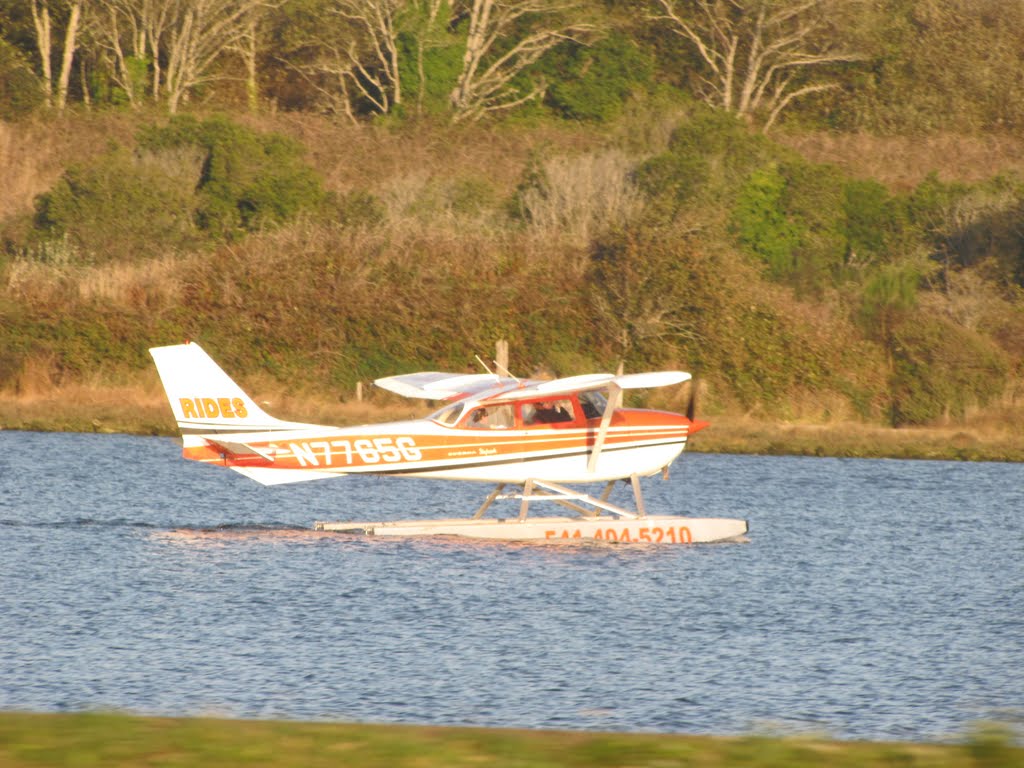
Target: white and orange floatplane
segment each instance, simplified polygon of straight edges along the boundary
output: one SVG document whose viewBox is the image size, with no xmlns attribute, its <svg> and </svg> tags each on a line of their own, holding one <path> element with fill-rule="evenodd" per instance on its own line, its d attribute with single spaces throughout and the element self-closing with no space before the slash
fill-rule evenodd
<svg viewBox="0 0 1024 768">
<path fill-rule="evenodd" d="M 376 386 L 403 396 L 446 403 L 426 418 L 352 427 L 338 427 L 283 421 L 266 414 L 195 342 L 150 349 L 183 438 L 184 458 L 228 468 L 266 485 L 366 474 L 475 481 L 497 485 L 476 512 L 468 518 L 377 522 L 315 522 L 315 530 L 395 536 L 453 535 L 505 540 L 588 539 L 638 543 L 695 543 L 741 540 L 748 529 L 746 520 L 647 515 L 639 479 L 661 473 L 682 453 L 689 437 L 708 424 L 693 419 L 692 402 L 687 415 L 621 406 L 624 390 L 677 385 L 690 379 L 688 372 L 672 371 L 619 375 L 596 373 L 542 381 L 517 379 L 506 372 L 473 374 L 426 372 L 377 379 Z M 636 508 L 629 510 L 608 501 L 615 482 L 630 481 Z M 538 517 L 528 515 L 533 502 L 555 502 L 574 516 Z M 518 514 L 502 518 L 485 516 L 496 500 L 519 500 Z M 566 486 L 599 482 L 607 484 L 597 497 Z"/>
</svg>

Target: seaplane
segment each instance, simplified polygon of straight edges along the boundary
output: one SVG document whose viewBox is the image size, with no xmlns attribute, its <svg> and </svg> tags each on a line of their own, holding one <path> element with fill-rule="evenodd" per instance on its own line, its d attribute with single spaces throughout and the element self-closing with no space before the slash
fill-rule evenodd
<svg viewBox="0 0 1024 768">
<path fill-rule="evenodd" d="M 691 379 L 689 372 L 671 371 L 623 374 L 592 373 L 548 380 L 519 379 L 499 367 L 480 363 L 486 373 L 420 372 L 377 379 L 374 385 L 397 395 L 434 402 L 441 407 L 424 418 L 360 426 L 341 427 L 286 421 L 268 415 L 196 342 L 150 349 L 181 435 L 184 459 L 227 468 L 262 484 L 275 485 L 364 474 L 469 481 L 495 485 L 476 512 L 464 518 L 369 522 L 353 521 L 314 521 L 314 530 L 382 536 L 453 536 L 508 540 L 601 540 L 607 542 L 684 544 L 743 540 L 749 526 L 743 519 L 647 515 L 640 480 L 660 473 L 667 478 L 668 467 L 683 451 L 690 436 L 708 425 L 694 418 L 692 396 L 687 414 L 622 407 L 625 391 L 678 385 Z M 609 502 L 615 484 L 628 481 L 635 501 L 632 509 Z M 529 514 L 532 504 L 553 503 L 572 514 L 542 518 Z M 504 518 L 492 514 L 506 500 L 519 501 Z M 605 486 L 596 496 L 571 487 L 599 483 Z"/>
</svg>

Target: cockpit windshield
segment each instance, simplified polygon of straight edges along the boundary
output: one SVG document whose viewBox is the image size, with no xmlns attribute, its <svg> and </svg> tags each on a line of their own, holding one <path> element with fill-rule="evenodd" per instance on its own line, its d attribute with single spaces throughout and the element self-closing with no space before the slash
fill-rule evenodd
<svg viewBox="0 0 1024 768">
<path fill-rule="evenodd" d="M 453 426 L 458 422 L 464 411 L 465 405 L 461 403 L 457 403 L 443 408 L 430 415 L 428 418 L 446 426 Z"/>
</svg>

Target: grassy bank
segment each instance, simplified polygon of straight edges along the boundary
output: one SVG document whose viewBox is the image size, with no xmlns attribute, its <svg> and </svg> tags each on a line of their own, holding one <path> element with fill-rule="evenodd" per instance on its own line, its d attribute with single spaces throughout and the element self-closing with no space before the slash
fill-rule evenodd
<svg viewBox="0 0 1024 768">
<path fill-rule="evenodd" d="M 710 768 L 718 766 L 897 766 L 937 768 L 1011 768 L 1024 765 L 1024 750 L 1013 746 L 1007 733 L 994 729 L 978 731 L 960 745 L 840 742 L 816 738 L 720 737 L 506 730 L 401 726 L 380 726 L 202 719 L 161 719 L 102 714 L 40 715 L 9 713 L 0 715 L 0 765 L 9 768 L 44 766 L 260 766 L 316 768 L 320 766 L 414 766 L 421 768 L 468 766 L 629 766 L 633 768 L 687 766 Z"/>
<path fill-rule="evenodd" d="M 1014 421 L 994 419 L 959 425 L 895 429 L 855 422 L 811 423 L 770 421 L 742 416 L 708 416 L 712 426 L 695 437 L 687 450 L 716 453 L 824 456 L 859 458 L 890 458 L 986 461 L 1024 461 L 1024 431 L 1014 427 Z M 163 392 L 155 384 L 147 387 L 101 388 L 78 386 L 40 391 L 20 396 L 0 394 L 0 429 L 141 434 L 145 435 L 177 435 Z M 284 418 L 343 426 L 425 416 L 427 406 L 395 400 L 384 402 L 328 402 L 314 398 L 280 395 L 270 397 L 271 412 Z"/>
</svg>

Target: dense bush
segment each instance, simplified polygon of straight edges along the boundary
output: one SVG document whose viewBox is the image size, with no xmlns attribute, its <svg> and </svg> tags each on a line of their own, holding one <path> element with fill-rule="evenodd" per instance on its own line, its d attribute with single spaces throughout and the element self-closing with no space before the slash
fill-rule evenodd
<svg viewBox="0 0 1024 768">
<path fill-rule="evenodd" d="M 946 320 L 914 313 L 894 331 L 891 421 L 894 426 L 926 423 L 944 416 L 961 417 L 969 406 L 984 406 L 1002 394 L 1008 372 L 1008 359 L 990 340 Z"/>
<path fill-rule="evenodd" d="M 13 120 L 26 116 L 42 105 L 44 98 L 41 80 L 37 77 L 22 53 L 0 37 L 0 119 Z"/>
<path fill-rule="evenodd" d="M 114 148 L 89 165 L 70 167 L 49 192 L 37 197 L 34 240 L 40 241 L 35 250 L 42 257 L 53 251 L 52 242 L 65 243 L 65 260 L 75 263 L 97 263 L 145 258 L 196 246 L 201 240 L 193 218 L 197 201 L 195 190 L 200 170 L 197 158 L 179 154 L 174 155 L 134 154 L 123 148 Z"/>
<path fill-rule="evenodd" d="M 732 201 L 738 186 L 753 171 L 765 164 L 788 156 L 786 150 L 751 131 L 733 115 L 701 105 L 692 105 L 688 116 L 672 135 L 667 151 L 649 160 L 638 169 L 637 176 L 641 188 L 653 199 L 681 205 L 701 198 L 713 201 Z"/>
<path fill-rule="evenodd" d="M 177 117 L 166 126 L 141 128 L 136 152 L 115 146 L 90 164 L 70 167 L 52 189 L 37 199 L 35 225 L 38 254 L 46 252 L 46 242 L 66 241 L 73 252 L 71 260 L 91 263 L 136 258 L 189 249 L 212 240 L 237 238 L 245 233 L 279 225 L 305 211 L 317 212 L 329 201 L 317 174 L 302 161 L 302 149 L 298 143 L 277 134 L 260 134 L 218 117 L 201 122 L 191 117 Z M 361 220 L 374 216 L 366 201 L 351 203 L 347 214 Z"/>
<path fill-rule="evenodd" d="M 544 60 L 542 72 L 550 78 L 551 84 L 546 93 L 545 103 L 558 114 L 567 119 L 600 122 L 608 122 L 616 118 L 631 95 L 649 90 L 652 86 L 653 64 L 650 56 L 625 35 L 615 32 L 593 45 L 575 44 L 558 48 Z"/>
<path fill-rule="evenodd" d="M 998 280 L 1024 287 L 1024 236 L 1020 224 L 1024 211 L 1024 182 L 1018 179 L 1001 176 L 979 184 L 947 183 L 941 181 L 932 173 L 910 194 L 909 211 L 912 222 L 925 237 L 933 256 L 947 268 L 972 267 L 986 261 L 992 263 Z"/>
<path fill-rule="evenodd" d="M 924 246 L 908 215 L 906 202 L 889 194 L 879 183 L 847 179 L 832 166 L 812 164 L 802 160 L 791 159 L 784 162 L 765 165 L 752 172 L 739 189 L 730 215 L 733 229 L 743 247 L 766 263 L 773 278 L 787 282 L 800 289 L 816 292 L 845 281 L 869 279 L 882 265 L 898 261 L 907 253 Z"/>
<path fill-rule="evenodd" d="M 177 116 L 165 126 L 152 126 L 139 131 L 139 147 L 152 151 L 196 149 L 204 154 L 198 189 L 199 201 L 196 212 L 196 224 L 212 236 L 229 238 L 287 221 L 303 211 L 315 211 L 326 202 L 327 196 L 315 171 L 303 162 L 303 149 L 300 144 L 279 134 L 259 134 L 222 117 L 199 121 L 190 116 Z"/>
</svg>

